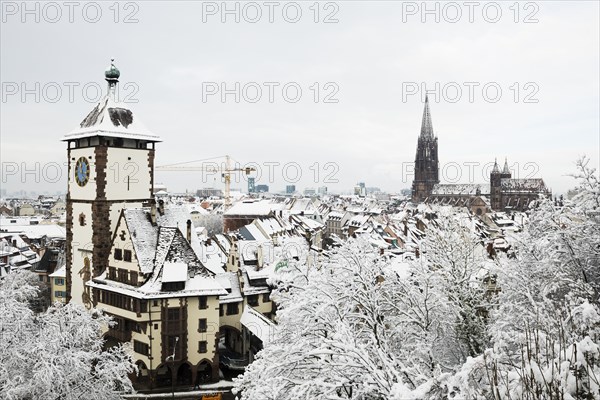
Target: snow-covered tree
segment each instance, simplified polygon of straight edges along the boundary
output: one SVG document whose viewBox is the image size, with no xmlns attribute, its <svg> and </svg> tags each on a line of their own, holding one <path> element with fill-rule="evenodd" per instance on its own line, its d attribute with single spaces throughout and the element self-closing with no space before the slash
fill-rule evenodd
<svg viewBox="0 0 600 400">
<path fill-rule="evenodd" d="M 201 226 L 207 228 L 207 233 L 208 237 L 223 233 L 223 216 L 219 214 L 207 214 L 201 216 L 195 226 Z"/>
<path fill-rule="evenodd" d="M 480 311 L 484 309 L 485 291 L 477 275 L 484 265 L 483 247 L 466 226 L 454 221 L 452 215 L 441 215 L 432 227 L 431 240 L 421 259 L 409 265 L 384 258 L 364 240 L 352 240 L 331 251 L 319 263 L 288 263 L 288 268 L 280 270 L 272 297 L 278 304 L 278 324 L 275 339 L 268 344 L 237 384 L 244 398 L 285 399 L 309 398 L 389 399 L 398 384 L 414 389 L 461 363 L 469 354 L 479 354 L 485 347 L 485 327 Z"/>
<path fill-rule="evenodd" d="M 103 341 L 100 336 L 102 326 L 111 323 L 108 317 L 94 311 L 90 312 L 77 305 L 54 305 L 42 313 L 36 313 L 30 307 L 30 302 L 38 297 L 37 276 L 31 272 L 23 271 L 9 274 L 0 284 L 0 399 L 61 399 L 121 399 L 121 394 L 133 390 L 128 374 L 135 370 L 128 348 L 116 347 L 103 351 Z"/>
<path fill-rule="evenodd" d="M 516 237 L 514 259 L 499 257 L 493 272 L 497 277 L 497 283 L 501 290 L 496 297 L 497 306 L 490 308 L 489 330 L 491 345 L 482 355 L 468 359 L 454 374 L 446 375 L 428 387 L 428 391 L 416 398 L 435 398 L 443 392 L 470 399 L 600 399 L 600 312 L 598 305 L 600 254 L 599 186 L 597 177 L 585 158 L 577 162 L 579 183 L 576 196 L 560 205 L 548 200 L 541 202 L 538 208 L 532 211 L 524 231 Z"/>
</svg>

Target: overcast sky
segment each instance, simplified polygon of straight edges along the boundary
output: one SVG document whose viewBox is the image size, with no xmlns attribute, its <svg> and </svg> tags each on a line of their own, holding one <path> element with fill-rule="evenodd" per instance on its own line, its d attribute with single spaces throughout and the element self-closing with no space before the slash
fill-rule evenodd
<svg viewBox="0 0 600 400">
<path fill-rule="evenodd" d="M 223 13 L 222 2 L 128 2 L 113 6 L 113 2 L 78 3 L 71 9 L 63 3 L 27 3 L 31 13 L 25 12 L 21 2 L 2 1 L 0 61 L 2 86 L 1 125 L 2 190 L 66 191 L 66 178 L 56 181 L 52 165 L 66 161 L 66 145 L 58 140 L 79 124 L 95 104 L 97 87 L 106 90 L 103 73 L 113 56 L 120 71 L 121 96 L 145 125 L 164 140 L 157 146 L 156 165 L 230 155 L 241 163 L 254 162 L 262 168 L 259 183 L 268 183 L 273 191 L 283 190 L 286 184 L 295 183 L 298 188 L 325 186 L 336 192 L 350 191 L 358 181 L 395 193 L 411 186 L 415 150 L 422 117 L 424 84 L 429 89 L 434 131 L 438 135 L 442 182 L 482 182 L 496 156 L 501 163 L 506 156 L 517 177 L 542 177 L 556 194 L 573 186 L 568 176 L 578 155 L 587 154 L 597 166 L 599 158 L 599 1 L 564 1 L 490 4 L 427 3 L 432 13 L 425 14 L 421 2 L 363 1 L 312 2 L 226 3 L 231 14 Z M 212 175 L 159 173 L 155 179 L 176 191 L 221 185 Z M 20 175 L 23 167 L 34 170 L 39 161 L 39 174 Z M 20 171 L 8 177 L 16 164 Z M 303 175 L 296 179 L 298 164 Z M 223 100 L 221 88 L 229 89 Z"/>
</svg>

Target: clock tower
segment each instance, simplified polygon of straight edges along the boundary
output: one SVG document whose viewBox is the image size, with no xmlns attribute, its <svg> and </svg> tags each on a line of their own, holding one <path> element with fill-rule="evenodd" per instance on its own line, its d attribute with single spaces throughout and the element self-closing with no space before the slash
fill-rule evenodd
<svg viewBox="0 0 600 400">
<path fill-rule="evenodd" d="M 66 229 L 66 279 L 68 300 L 91 307 L 91 293 L 85 283 L 106 269 L 112 239 L 119 214 L 124 207 L 139 207 L 153 203 L 153 183 L 155 143 L 162 139 L 147 130 L 127 105 L 116 101 L 115 93 L 120 73 L 112 61 L 105 73 L 105 78 L 108 83 L 106 95 L 84 119 L 77 128 L 62 138 L 67 144 L 68 170 L 68 183 Z"/>
</svg>

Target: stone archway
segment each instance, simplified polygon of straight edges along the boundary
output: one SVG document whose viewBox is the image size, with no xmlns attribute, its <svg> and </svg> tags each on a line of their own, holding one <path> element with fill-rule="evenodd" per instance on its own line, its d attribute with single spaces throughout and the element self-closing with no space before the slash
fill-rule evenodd
<svg viewBox="0 0 600 400">
<path fill-rule="evenodd" d="M 168 365 L 164 364 L 160 366 L 159 366 L 156 371 L 156 383 L 157 387 L 170 387 L 172 382 L 172 371 L 171 369 Z"/>
<path fill-rule="evenodd" d="M 180 365 L 177 371 L 177 379 L 176 383 L 177 385 L 188 386 L 192 384 L 192 369 L 189 363 L 188 364 L 187 362 Z"/>
<path fill-rule="evenodd" d="M 144 362 L 140 360 L 138 360 L 135 364 L 137 365 L 138 371 L 135 377 L 136 382 L 139 384 L 143 385 L 147 385 L 150 381 L 150 372 Z"/>
<path fill-rule="evenodd" d="M 213 373 L 212 369 L 212 365 L 210 361 L 203 359 L 197 366 L 196 385 L 198 385 L 211 382 Z"/>
<path fill-rule="evenodd" d="M 230 352 L 238 354 L 243 354 L 243 338 L 240 330 L 234 327 L 228 325 L 224 325 L 220 327 L 219 334 L 219 351 L 221 352 L 226 349 L 225 353 Z"/>
</svg>

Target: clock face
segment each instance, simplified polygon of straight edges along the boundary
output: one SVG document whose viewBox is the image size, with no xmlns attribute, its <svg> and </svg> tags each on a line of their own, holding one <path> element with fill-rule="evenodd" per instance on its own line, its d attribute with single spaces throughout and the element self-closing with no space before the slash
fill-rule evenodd
<svg viewBox="0 0 600 400">
<path fill-rule="evenodd" d="M 75 180 L 79 186 L 85 186 L 89 180 L 90 172 L 90 168 L 89 161 L 84 157 L 80 157 L 77 161 L 75 167 Z"/>
</svg>

